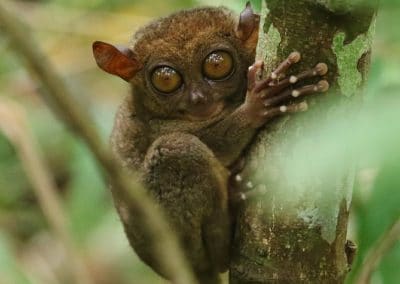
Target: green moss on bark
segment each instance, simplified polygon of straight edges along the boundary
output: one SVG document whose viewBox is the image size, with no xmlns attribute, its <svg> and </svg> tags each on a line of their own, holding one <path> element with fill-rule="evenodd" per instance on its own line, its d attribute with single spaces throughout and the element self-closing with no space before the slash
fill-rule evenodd
<svg viewBox="0 0 400 284">
<path fill-rule="evenodd" d="M 271 21 L 269 21 L 267 16 L 270 10 L 266 6 L 265 1 L 262 4 L 262 12 L 260 26 L 261 27 L 259 35 L 259 40 L 257 49 L 258 51 L 256 60 L 263 60 L 265 65 L 265 72 L 271 72 L 273 67 L 276 66 L 276 60 L 278 57 L 278 48 L 282 40 L 278 29 L 274 25 Z"/>
<path fill-rule="evenodd" d="M 360 35 L 350 43 L 346 44 L 345 43 L 346 34 L 342 32 L 337 33 L 333 40 L 332 49 L 336 56 L 338 71 L 338 84 L 343 95 L 349 97 L 357 93 L 361 86 L 363 81 L 362 73 L 358 69 L 359 61 L 365 53 L 369 52 L 372 43 L 372 39 L 375 29 L 375 24 L 373 23 L 367 33 Z"/>
</svg>

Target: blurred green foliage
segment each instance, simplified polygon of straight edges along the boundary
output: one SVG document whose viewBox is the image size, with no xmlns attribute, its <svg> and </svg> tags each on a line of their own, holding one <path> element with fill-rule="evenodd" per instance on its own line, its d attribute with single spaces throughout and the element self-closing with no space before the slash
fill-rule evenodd
<svg viewBox="0 0 400 284">
<path fill-rule="evenodd" d="M 113 208 L 110 194 L 87 148 L 68 131 L 48 110 L 46 106 L 38 97 L 41 87 L 31 80 L 22 63 L 13 55 L 6 37 L 0 36 L 0 96 L 11 97 L 26 109 L 31 127 L 57 186 L 71 224 L 71 230 L 93 273 L 101 279 L 96 283 L 164 283 L 137 259 L 131 251 L 123 233 L 121 225 Z M 157 0 L 150 2 L 135 0 L 61 0 L 35 1 L 14 1 L 23 19 L 28 22 L 52 60 L 63 75 L 82 96 L 81 100 L 94 115 L 105 141 L 109 135 L 113 116 L 122 94 L 127 93 L 126 87 L 117 79 L 99 73 L 91 57 L 91 42 L 100 38 L 128 39 L 132 30 L 155 17 L 180 9 L 203 5 L 226 5 L 239 12 L 246 1 L 220 0 Z M 369 181 L 367 189 L 363 181 L 356 182 L 350 234 L 359 246 L 358 257 L 350 279 L 358 270 L 367 251 L 393 222 L 400 217 L 400 147 L 400 134 L 390 127 L 400 122 L 400 114 L 396 112 L 400 105 L 400 34 L 395 27 L 400 26 L 400 3 L 396 0 L 384 0 L 379 14 L 370 77 L 365 100 L 369 108 L 379 110 L 375 116 L 383 121 L 370 124 L 372 134 L 385 139 L 383 145 L 369 148 L 367 157 L 361 166 Z M 48 245 L 56 251 L 57 242 L 41 212 L 31 186 L 22 168 L 14 148 L 4 136 L 0 133 L 0 283 L 47 283 L 41 277 L 47 274 L 38 269 L 31 273 L 37 257 L 57 271 L 52 265 L 54 255 L 40 248 L 39 241 L 44 235 L 55 240 Z M 374 275 L 373 283 L 398 283 L 400 278 L 400 246 L 398 243 L 384 258 Z M 255 7 L 259 9 L 259 1 L 253 0 Z M 361 136 L 373 140 L 370 136 Z M 383 159 L 375 159 L 376 155 Z"/>
<path fill-rule="evenodd" d="M 2 280 L 6 283 L 10 283 L 27 284 L 31 283 L 20 269 L 15 259 L 15 253 L 12 248 L 10 240 L 4 235 L 0 233 L 0 275 L 2 276 Z"/>
</svg>

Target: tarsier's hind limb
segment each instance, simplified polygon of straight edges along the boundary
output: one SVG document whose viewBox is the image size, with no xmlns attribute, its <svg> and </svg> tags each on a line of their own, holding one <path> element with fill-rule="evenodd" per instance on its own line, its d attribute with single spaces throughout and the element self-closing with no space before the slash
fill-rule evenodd
<svg viewBox="0 0 400 284">
<path fill-rule="evenodd" d="M 167 217 L 180 239 L 187 257 L 199 279 L 203 283 L 218 283 L 218 272 L 228 269 L 230 231 L 227 195 L 227 184 L 228 172 L 217 160 L 211 150 L 196 137 L 192 135 L 183 133 L 173 133 L 159 137 L 153 142 L 146 155 L 144 163 L 144 181 L 147 188 L 156 200 L 162 207 Z M 151 260 L 151 253 L 143 250 L 145 240 L 135 240 L 141 244 L 136 252 L 157 271 L 156 261 Z M 133 247 L 138 247 L 133 241 Z"/>
</svg>

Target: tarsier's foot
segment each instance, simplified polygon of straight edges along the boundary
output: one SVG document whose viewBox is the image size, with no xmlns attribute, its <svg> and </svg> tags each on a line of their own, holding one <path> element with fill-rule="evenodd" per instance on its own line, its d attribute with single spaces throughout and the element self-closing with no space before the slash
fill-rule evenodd
<svg viewBox="0 0 400 284">
<path fill-rule="evenodd" d="M 238 189 L 238 185 L 242 182 L 242 178 L 241 173 L 245 166 L 246 161 L 244 156 L 242 156 L 229 168 L 230 174 L 228 184 L 229 197 L 231 201 L 231 202 L 235 203 L 244 199 L 245 199 Z"/>
<path fill-rule="evenodd" d="M 244 178 L 240 172 L 236 174 L 231 176 L 229 184 L 230 188 L 230 202 L 234 205 L 253 198 L 258 197 L 267 193 L 267 187 L 263 184 L 255 184 L 250 180 Z"/>
<path fill-rule="evenodd" d="M 289 77 L 285 77 L 285 73 L 292 65 L 300 60 L 301 57 L 299 52 L 292 52 L 266 79 L 258 79 L 263 70 L 263 62 L 258 61 L 249 68 L 248 75 L 248 92 L 247 90 L 245 105 L 248 110 L 248 114 L 254 127 L 260 127 L 273 117 L 284 114 L 307 110 L 307 104 L 305 101 L 292 103 L 289 103 L 291 99 L 299 98 L 308 95 L 320 92 L 325 92 L 329 89 L 329 85 L 326 80 L 322 80 L 315 84 L 307 85 L 299 87 L 295 87 L 296 84 L 300 83 L 305 79 L 325 75 L 329 69 L 325 63 L 319 63 L 313 68 L 297 75 L 293 75 Z"/>
<path fill-rule="evenodd" d="M 229 185 L 229 196 L 231 204 L 234 205 L 239 204 L 244 201 L 252 198 L 257 196 L 265 194 L 267 191 L 265 185 L 261 184 L 255 184 L 250 180 L 245 178 L 242 174 L 244 168 L 246 163 L 246 160 L 244 156 L 241 156 L 232 166 L 230 169 Z"/>
</svg>

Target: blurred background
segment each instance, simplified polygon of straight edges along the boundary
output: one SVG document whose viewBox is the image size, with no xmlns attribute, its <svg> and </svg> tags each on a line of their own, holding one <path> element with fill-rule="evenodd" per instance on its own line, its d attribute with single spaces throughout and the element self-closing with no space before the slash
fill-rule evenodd
<svg viewBox="0 0 400 284">
<path fill-rule="evenodd" d="M 117 283 L 165 283 L 140 262 L 130 248 L 112 203 L 111 197 L 88 150 L 49 110 L 38 94 L 44 90 L 31 77 L 3 34 L 0 26 L 0 99 L 6 98 L 16 103 L 26 112 L 28 128 L 32 130 L 32 144 L 36 143 L 54 181 L 68 221 L 67 227 L 77 254 L 87 268 L 94 283 L 106 284 Z M 116 109 L 123 96 L 128 93 L 128 86 L 121 80 L 99 71 L 92 57 L 91 44 L 96 40 L 126 44 L 135 30 L 152 19 L 180 9 L 204 5 L 225 5 L 239 12 L 244 6 L 245 1 L 223 0 L 154 0 L 150 2 L 135 0 L 31 0 L 10 2 L 20 18 L 28 24 L 35 38 L 77 95 L 81 95 L 78 99 L 95 118 L 104 140 L 108 139 Z M 390 116 L 379 122 L 373 121 L 370 126 L 373 134 L 381 135 L 383 141 L 389 141 L 391 146 L 370 147 L 357 175 L 349 234 L 359 247 L 358 256 L 352 274 L 356 274 L 367 251 L 400 216 L 400 133 L 389 128 L 381 133 L 375 129 L 400 124 L 400 34 L 396 28 L 400 26 L 400 3 L 393 1 L 383 1 L 378 18 L 369 83 L 366 92 L 366 104 L 371 109 L 385 110 L 385 106 L 390 106 Z M 49 223 L 39 204 L 32 185 L 25 172 L 14 143 L 0 131 L 0 284 L 45 283 L 73 283 L 66 250 Z M 383 258 L 373 277 L 373 283 L 400 283 L 400 246 L 398 242 Z M 259 8 L 258 0 L 253 3 Z"/>
</svg>

